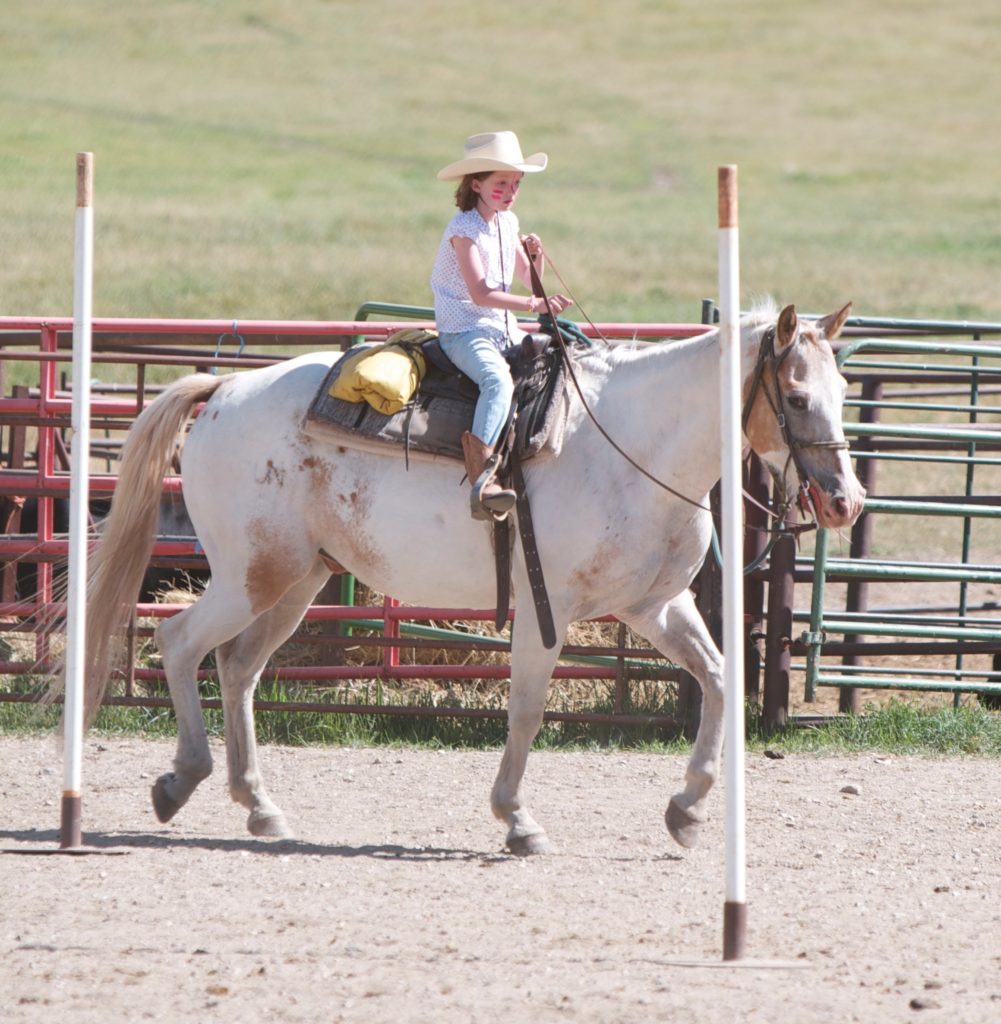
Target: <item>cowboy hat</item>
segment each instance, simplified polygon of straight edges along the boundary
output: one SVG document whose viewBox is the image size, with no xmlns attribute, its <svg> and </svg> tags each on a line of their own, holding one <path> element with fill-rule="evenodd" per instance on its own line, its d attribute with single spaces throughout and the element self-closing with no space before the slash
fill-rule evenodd
<svg viewBox="0 0 1001 1024">
<path fill-rule="evenodd" d="M 539 152 L 525 158 L 522 154 L 519 142 L 515 133 L 510 131 L 478 133 L 465 140 L 464 158 L 445 167 L 437 175 L 438 180 L 456 180 L 473 173 L 507 170 L 531 173 L 544 170 L 548 161 L 547 154 Z"/>
</svg>

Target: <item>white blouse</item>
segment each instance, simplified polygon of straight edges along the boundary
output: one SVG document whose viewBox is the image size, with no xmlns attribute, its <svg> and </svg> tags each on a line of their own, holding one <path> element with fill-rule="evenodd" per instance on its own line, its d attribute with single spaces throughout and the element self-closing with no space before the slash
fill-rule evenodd
<svg viewBox="0 0 1001 1024">
<path fill-rule="evenodd" d="M 439 333 L 457 333 L 481 329 L 490 335 L 504 338 L 518 330 L 513 312 L 475 305 L 465 284 L 451 239 L 457 236 L 473 239 L 480 256 L 489 289 L 508 291 L 512 283 L 519 235 L 518 217 L 511 211 L 497 212 L 489 225 L 475 208 L 470 211 L 457 213 L 447 225 L 441 240 L 431 277 L 431 285 L 435 300 L 435 314 Z"/>
</svg>

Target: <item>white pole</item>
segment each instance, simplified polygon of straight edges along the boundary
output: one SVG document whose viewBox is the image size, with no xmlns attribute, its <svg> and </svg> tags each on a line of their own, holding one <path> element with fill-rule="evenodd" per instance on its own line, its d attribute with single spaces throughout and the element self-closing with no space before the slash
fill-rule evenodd
<svg viewBox="0 0 1001 1024">
<path fill-rule="evenodd" d="M 746 943 L 745 826 L 744 763 L 745 759 L 743 649 L 741 422 L 741 377 L 737 168 L 730 165 L 718 168 L 720 334 L 721 348 L 721 395 L 722 471 L 721 504 L 723 540 L 723 646 L 725 657 L 724 733 L 726 816 L 726 875 L 723 950 L 723 960 L 736 960 L 744 957 Z"/>
<path fill-rule="evenodd" d="M 93 153 L 78 153 L 76 157 L 76 199 L 74 281 L 73 378 L 67 630 L 64 719 L 64 778 L 61 815 L 60 848 L 77 848 L 82 845 L 81 810 L 84 666 L 85 662 L 84 637 L 85 633 L 89 481 L 93 228 Z"/>
</svg>

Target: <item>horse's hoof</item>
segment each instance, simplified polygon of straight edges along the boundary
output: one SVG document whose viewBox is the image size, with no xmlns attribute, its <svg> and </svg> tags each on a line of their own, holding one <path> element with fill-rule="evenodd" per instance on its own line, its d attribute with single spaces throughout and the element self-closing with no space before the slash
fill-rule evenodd
<svg viewBox="0 0 1001 1024">
<path fill-rule="evenodd" d="M 287 825 L 284 815 L 280 812 L 269 812 L 271 813 L 258 814 L 252 813 L 248 818 L 247 824 L 248 830 L 253 836 L 271 838 L 292 838 L 293 834 Z"/>
<path fill-rule="evenodd" d="M 689 849 L 697 845 L 700 829 L 705 820 L 705 816 L 698 815 L 681 807 L 672 796 L 665 814 L 665 819 L 668 830 L 676 842 L 683 847 Z"/>
<path fill-rule="evenodd" d="M 154 809 L 157 819 L 162 823 L 168 823 L 183 805 L 183 801 L 179 801 L 170 795 L 167 789 L 168 784 L 176 780 L 173 772 L 161 776 L 151 788 L 151 796 Z"/>
<path fill-rule="evenodd" d="M 517 856 L 529 856 L 548 855 L 554 853 L 554 848 L 544 832 L 539 832 L 527 835 L 508 836 L 506 843 L 507 848 L 510 853 Z"/>
</svg>

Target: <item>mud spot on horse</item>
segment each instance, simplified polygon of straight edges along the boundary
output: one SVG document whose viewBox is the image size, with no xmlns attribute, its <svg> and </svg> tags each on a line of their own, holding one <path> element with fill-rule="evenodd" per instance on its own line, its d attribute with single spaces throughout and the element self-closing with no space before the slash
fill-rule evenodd
<svg viewBox="0 0 1001 1024">
<path fill-rule="evenodd" d="M 333 471 L 332 465 L 325 460 L 316 456 L 307 456 L 302 460 L 299 469 L 310 474 L 310 486 L 315 489 L 326 490 L 330 483 Z"/>
<path fill-rule="evenodd" d="M 380 546 L 371 533 L 372 501 L 367 484 L 360 479 L 350 481 L 353 487 L 339 492 L 335 495 L 336 507 L 328 509 L 328 513 L 333 512 L 337 525 L 336 540 L 338 552 L 343 552 L 343 561 L 351 566 L 356 575 L 364 576 L 366 572 L 382 573 L 385 569 L 385 559 Z"/>
<path fill-rule="evenodd" d="M 571 577 L 573 586 L 585 592 L 591 592 L 594 587 L 606 581 L 610 570 L 616 559 L 614 545 L 606 543 L 599 548 L 590 562 L 574 571 Z"/>
<path fill-rule="evenodd" d="M 253 612 L 258 614 L 272 607 L 285 593 L 292 584 L 305 575 L 308 567 L 299 567 L 287 540 L 280 531 L 272 525 L 260 520 L 250 522 L 250 534 L 254 539 L 253 550 L 247 571 L 245 586 Z"/>
<path fill-rule="evenodd" d="M 257 481 L 262 484 L 275 484 L 279 487 L 283 487 L 285 479 L 285 471 L 283 467 L 278 466 L 269 458 L 266 464 L 266 469 L 263 477 Z"/>
</svg>

